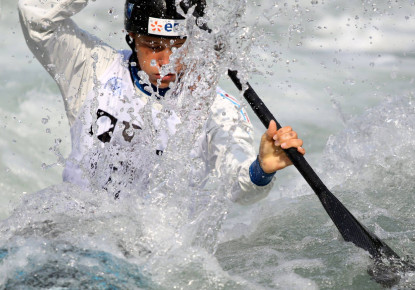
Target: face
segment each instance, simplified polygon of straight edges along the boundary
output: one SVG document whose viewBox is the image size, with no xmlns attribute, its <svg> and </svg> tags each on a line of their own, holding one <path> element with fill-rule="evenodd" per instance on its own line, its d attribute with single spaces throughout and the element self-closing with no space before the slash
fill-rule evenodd
<svg viewBox="0 0 415 290">
<path fill-rule="evenodd" d="M 171 73 L 162 77 L 160 74 L 160 67 L 169 63 L 169 58 L 172 53 L 172 48 L 180 48 L 184 43 L 186 39 L 170 39 L 148 36 L 131 33 L 129 34 L 135 41 L 137 57 L 141 69 L 148 74 L 150 82 L 154 85 L 160 88 L 167 88 L 170 82 L 175 82 L 177 75 L 181 72 L 182 66 L 179 62 L 173 66 L 176 73 Z"/>
</svg>

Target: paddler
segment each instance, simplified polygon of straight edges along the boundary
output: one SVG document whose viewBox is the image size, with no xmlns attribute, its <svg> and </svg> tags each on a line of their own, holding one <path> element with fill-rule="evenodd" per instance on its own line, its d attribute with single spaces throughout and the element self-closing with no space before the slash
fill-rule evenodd
<svg viewBox="0 0 415 290">
<path fill-rule="evenodd" d="M 96 143 L 113 148 L 133 147 L 141 142 L 131 134 L 126 134 L 127 130 L 145 130 L 145 124 L 139 114 L 140 110 L 145 106 L 145 100 L 152 96 L 151 91 L 156 91 L 162 97 L 170 88 L 172 83 L 179 82 L 177 75 L 183 70 L 181 65 L 175 65 L 175 71 L 165 75 L 160 74 L 160 69 L 167 64 L 174 48 L 180 48 L 187 39 L 176 27 L 185 19 L 176 9 L 175 0 L 126 0 L 125 5 L 125 29 L 128 34 L 127 41 L 131 49 L 118 51 L 77 26 L 71 17 L 78 13 L 88 4 L 88 0 L 19 0 L 20 20 L 27 43 L 33 53 L 57 83 L 62 94 L 71 130 L 72 150 L 66 163 L 63 175 L 63 180 L 84 187 L 108 188 L 115 185 L 111 177 L 114 172 L 128 172 L 134 162 L 120 161 L 116 164 L 102 164 L 102 151 L 98 151 Z M 253 145 L 252 126 L 236 98 L 217 88 L 217 96 L 210 109 L 210 113 L 198 142 L 200 157 L 205 163 L 202 175 L 208 176 L 213 170 L 220 171 L 236 182 L 229 196 L 231 200 L 244 204 L 252 203 L 265 197 L 272 187 L 275 173 L 292 164 L 282 149 L 294 147 L 302 154 L 306 154 L 302 146 L 303 142 L 289 126 L 277 131 L 273 121 L 262 137 L 257 155 Z M 195 8 L 199 15 L 203 15 L 206 4 L 204 0 L 186 0 Z M 153 152 L 159 154 L 166 148 L 166 142 L 162 142 Z M 168 122 L 174 125 L 181 122 L 175 114 Z M 113 191 L 114 198 L 120 198 L 120 191 Z M 145 73 L 147 81 L 142 79 L 141 71 Z M 217 160 L 224 160 L 227 164 L 218 164 Z M 106 150 L 113 154 L 119 157 L 117 152 Z M 236 128 L 231 134 L 228 128 Z"/>
</svg>

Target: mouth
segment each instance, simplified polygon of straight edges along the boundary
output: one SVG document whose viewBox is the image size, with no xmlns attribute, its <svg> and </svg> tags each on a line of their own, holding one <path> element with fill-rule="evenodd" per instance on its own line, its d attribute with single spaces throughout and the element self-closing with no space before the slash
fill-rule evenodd
<svg viewBox="0 0 415 290">
<path fill-rule="evenodd" d="M 161 79 L 163 81 L 173 81 L 175 79 L 176 75 L 172 73 L 170 73 L 168 74 L 163 76 L 163 77 L 159 74 L 155 74 L 156 79 Z"/>
</svg>

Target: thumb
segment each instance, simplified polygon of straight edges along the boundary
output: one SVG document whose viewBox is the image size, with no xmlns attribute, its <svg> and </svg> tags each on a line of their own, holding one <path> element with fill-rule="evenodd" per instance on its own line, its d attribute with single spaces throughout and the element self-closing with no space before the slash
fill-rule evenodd
<svg viewBox="0 0 415 290">
<path fill-rule="evenodd" d="M 277 133 L 277 129 L 276 122 L 273 120 L 271 120 L 269 124 L 269 126 L 266 133 L 268 137 L 269 138 L 273 138 L 273 136 Z"/>
</svg>

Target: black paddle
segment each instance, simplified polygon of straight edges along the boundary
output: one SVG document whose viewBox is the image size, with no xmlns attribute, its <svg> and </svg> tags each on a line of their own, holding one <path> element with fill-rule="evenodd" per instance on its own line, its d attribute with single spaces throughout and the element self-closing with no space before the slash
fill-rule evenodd
<svg viewBox="0 0 415 290">
<path fill-rule="evenodd" d="M 383 256 L 390 258 L 399 259 L 399 256 L 385 243 L 363 226 L 327 188 L 314 171 L 303 156 L 295 148 L 283 149 L 294 165 L 317 195 L 326 211 L 338 229 L 345 241 L 352 242 L 357 246 L 366 250 L 374 257 L 379 258 Z M 266 128 L 268 128 L 270 121 L 274 119 L 279 130 L 281 126 L 256 93 L 247 82 L 247 89 L 244 91 L 243 96 Z M 228 70 L 228 74 L 231 79 L 239 90 L 242 91 L 242 85 L 235 71 Z"/>
<path fill-rule="evenodd" d="M 324 208 L 346 242 L 353 242 L 356 246 L 368 251 L 375 262 L 373 266 L 368 269 L 368 273 L 372 276 L 375 281 L 386 287 L 391 287 L 399 283 L 401 277 L 400 273 L 411 271 L 415 271 L 415 264 L 411 261 L 403 260 L 383 241 L 359 222 L 347 209 L 328 189 L 311 167 L 303 156 L 295 148 L 283 149 L 293 164 L 301 174 L 313 190 L 318 197 Z M 242 94 L 255 113 L 267 129 L 271 120 L 275 120 L 278 130 L 281 126 L 250 85 L 246 83 L 247 88 Z M 243 88 L 236 71 L 228 70 L 228 75 L 239 90 L 242 92 Z"/>
</svg>

